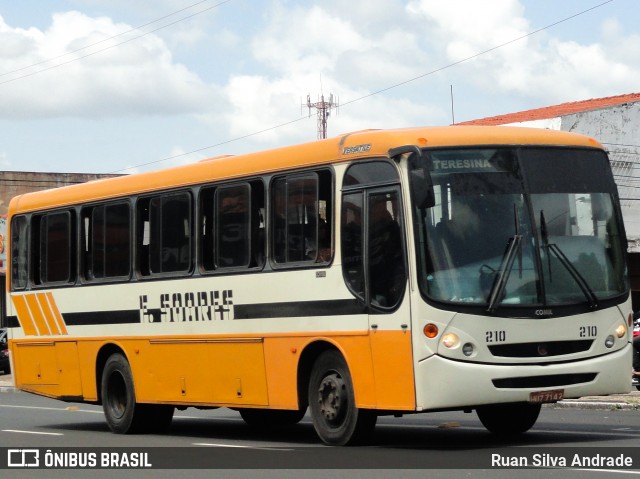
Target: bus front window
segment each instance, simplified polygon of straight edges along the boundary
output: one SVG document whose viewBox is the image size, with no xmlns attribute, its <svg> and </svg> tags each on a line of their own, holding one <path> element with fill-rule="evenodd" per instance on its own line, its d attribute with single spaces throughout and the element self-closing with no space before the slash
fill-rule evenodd
<svg viewBox="0 0 640 479">
<path fill-rule="evenodd" d="M 623 254 L 624 234 L 615 207 L 614 192 L 603 171 L 606 156 L 600 151 L 533 148 L 431 150 L 425 155 L 434 185 L 435 206 L 424 209 L 413 207 L 420 273 L 419 282 L 423 295 L 434 301 L 480 307 L 491 312 L 506 306 L 541 306 L 585 304 L 594 309 L 601 300 L 615 298 L 626 291 L 626 273 Z M 578 162 L 583 169 L 576 184 L 570 180 Z M 584 168 L 584 161 L 597 162 L 601 168 Z M 570 179 L 556 180 L 560 174 Z"/>
</svg>

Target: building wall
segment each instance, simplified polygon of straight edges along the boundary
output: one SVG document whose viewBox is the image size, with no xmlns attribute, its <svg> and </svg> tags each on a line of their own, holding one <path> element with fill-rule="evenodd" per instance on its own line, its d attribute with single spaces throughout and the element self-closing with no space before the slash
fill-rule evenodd
<svg viewBox="0 0 640 479">
<path fill-rule="evenodd" d="M 52 173 L 0 171 L 0 215 L 6 215 L 8 211 L 9 201 L 15 196 L 29 192 L 59 187 L 96 180 L 101 178 L 119 176 L 119 175 L 86 174 L 82 173 Z"/>
</svg>

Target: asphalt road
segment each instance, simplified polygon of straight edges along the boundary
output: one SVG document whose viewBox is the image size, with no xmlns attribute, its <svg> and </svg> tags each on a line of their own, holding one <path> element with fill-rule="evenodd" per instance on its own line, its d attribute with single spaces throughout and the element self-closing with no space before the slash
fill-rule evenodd
<svg viewBox="0 0 640 479">
<path fill-rule="evenodd" d="M 110 434 L 99 406 L 70 404 L 22 393 L 0 392 L 0 448 L 23 449 L 38 449 L 43 456 L 46 450 L 77 453 L 84 451 L 118 451 L 149 452 L 149 462 L 155 466 L 180 469 L 123 470 L 115 469 L 89 471 L 76 469 L 0 470 L 2 477 L 111 477 L 175 477 L 179 475 L 190 477 L 256 477 L 265 478 L 298 477 L 400 478 L 427 477 L 501 477 L 534 478 L 615 477 L 640 473 L 640 411 L 619 409 L 543 408 L 539 421 L 530 432 L 515 440 L 500 440 L 485 431 L 475 415 L 453 412 L 381 418 L 368 446 L 352 448 L 327 447 L 319 442 L 307 416 L 299 425 L 281 430 L 255 431 L 244 424 L 238 413 L 226 409 L 177 411 L 171 429 L 164 435 L 123 436 Z M 537 465 L 547 465 L 555 457 L 610 455 L 615 453 L 631 457 L 637 470 L 618 467 L 606 471 L 599 467 L 546 469 L 515 469 L 511 467 L 491 467 L 493 454 L 507 461 L 527 456 L 530 464 L 534 453 L 539 455 Z"/>
</svg>

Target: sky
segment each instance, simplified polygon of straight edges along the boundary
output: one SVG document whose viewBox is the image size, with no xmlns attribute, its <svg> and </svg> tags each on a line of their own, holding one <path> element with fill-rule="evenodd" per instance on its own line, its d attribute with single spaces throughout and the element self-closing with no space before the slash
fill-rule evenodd
<svg viewBox="0 0 640 479">
<path fill-rule="evenodd" d="M 307 108 L 307 94 L 313 103 L 332 94 L 337 107 L 328 120 L 329 137 L 361 129 L 441 125 L 586 99 L 640 92 L 640 15 L 637 0 L 329 0 L 319 2 L 296 0 L 39 0 L 0 0 L 0 171 L 131 173 L 173 166 L 220 155 L 244 153 L 317 140 L 316 110 Z"/>
</svg>

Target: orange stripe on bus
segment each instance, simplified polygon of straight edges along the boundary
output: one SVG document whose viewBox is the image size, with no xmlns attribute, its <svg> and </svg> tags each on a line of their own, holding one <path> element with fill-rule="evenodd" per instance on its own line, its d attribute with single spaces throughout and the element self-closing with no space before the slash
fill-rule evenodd
<svg viewBox="0 0 640 479">
<path fill-rule="evenodd" d="M 67 335 L 68 333 L 64 320 L 56 304 L 53 294 L 50 292 L 46 294 L 46 299 L 51 310 L 58 329 L 61 335 Z"/>
<path fill-rule="evenodd" d="M 47 323 L 45 319 L 39 302 L 36 294 L 31 294 L 25 296 L 27 304 L 39 335 L 50 335 L 51 332 Z"/>
<path fill-rule="evenodd" d="M 36 296 L 43 314 L 43 317 L 48 326 L 49 329 L 53 335 L 57 335 L 61 334 L 60 328 L 52 310 L 52 308 L 45 293 L 37 293 Z"/>
<path fill-rule="evenodd" d="M 39 335 L 37 331 L 30 313 L 28 305 L 27 305 L 25 296 L 12 296 L 12 300 L 17 313 L 18 318 L 19 322 L 22 327 L 26 336 L 34 336 Z"/>
</svg>

